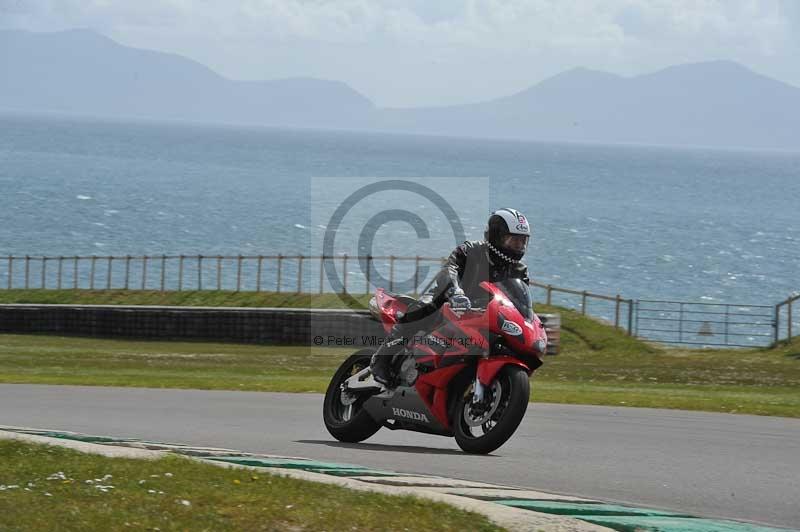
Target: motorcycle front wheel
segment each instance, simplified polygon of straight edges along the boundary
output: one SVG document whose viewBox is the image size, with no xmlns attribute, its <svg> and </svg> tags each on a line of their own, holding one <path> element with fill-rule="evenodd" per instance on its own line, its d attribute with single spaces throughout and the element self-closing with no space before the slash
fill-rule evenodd
<svg viewBox="0 0 800 532">
<path fill-rule="evenodd" d="M 452 424 L 456 441 L 460 448 L 466 452 L 477 454 L 488 454 L 503 445 L 514 433 L 523 419 L 529 402 L 530 384 L 527 372 L 519 366 L 506 365 L 497 375 L 492 385 L 485 387 L 483 402 L 473 403 L 473 391 L 474 381 L 465 382 L 456 393 L 458 398 L 454 411 Z"/>
<path fill-rule="evenodd" d="M 370 396 L 349 395 L 341 390 L 341 384 L 347 379 L 370 365 L 372 350 L 365 349 L 356 352 L 343 362 L 332 378 L 325 395 L 323 406 L 323 419 L 328 432 L 339 441 L 353 443 L 362 441 L 370 437 L 382 427 L 363 408 L 363 404 Z"/>
</svg>

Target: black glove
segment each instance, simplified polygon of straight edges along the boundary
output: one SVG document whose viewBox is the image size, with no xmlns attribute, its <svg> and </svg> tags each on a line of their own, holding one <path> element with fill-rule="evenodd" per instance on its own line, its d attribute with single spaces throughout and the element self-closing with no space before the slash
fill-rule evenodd
<svg viewBox="0 0 800 532">
<path fill-rule="evenodd" d="M 454 290 L 452 294 L 449 299 L 449 303 L 451 308 L 456 314 L 460 314 L 471 309 L 471 302 L 469 298 L 465 295 L 463 290 L 459 288 L 459 289 Z"/>
</svg>

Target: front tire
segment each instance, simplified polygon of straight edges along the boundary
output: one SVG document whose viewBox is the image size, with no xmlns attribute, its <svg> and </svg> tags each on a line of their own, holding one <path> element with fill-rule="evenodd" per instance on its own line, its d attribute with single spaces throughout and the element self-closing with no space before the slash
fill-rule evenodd
<svg viewBox="0 0 800 532">
<path fill-rule="evenodd" d="M 492 385 L 485 388 L 485 398 L 486 420 L 477 425 L 473 425 L 482 418 L 476 415 L 472 403 L 474 381 L 467 381 L 455 392 L 458 393 L 452 421 L 455 439 L 460 448 L 466 452 L 477 454 L 488 454 L 503 445 L 514 433 L 523 419 L 529 402 L 530 386 L 528 374 L 523 368 L 513 365 L 507 365 L 501 369 Z"/>
<path fill-rule="evenodd" d="M 326 428 L 333 437 L 342 442 L 355 443 L 365 440 L 375 434 L 382 427 L 363 408 L 363 403 L 371 396 L 356 397 L 354 401 L 349 404 L 345 404 L 342 398 L 341 384 L 351 376 L 369 366 L 372 354 L 372 350 L 367 349 L 356 352 L 343 362 L 332 378 L 326 392 L 323 407 L 323 417 Z"/>
</svg>

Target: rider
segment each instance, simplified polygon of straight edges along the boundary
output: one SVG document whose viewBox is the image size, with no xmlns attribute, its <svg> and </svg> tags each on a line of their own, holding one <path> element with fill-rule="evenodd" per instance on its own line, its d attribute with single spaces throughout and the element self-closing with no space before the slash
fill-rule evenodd
<svg viewBox="0 0 800 532">
<path fill-rule="evenodd" d="M 509 278 L 518 278 L 528 283 L 527 266 L 520 262 L 527 248 L 530 235 L 530 226 L 525 216 L 517 210 L 505 208 L 493 212 L 489 218 L 484 235 L 485 241 L 467 241 L 460 245 L 450 254 L 444 267 L 437 277 L 433 296 L 424 296 L 410 305 L 405 314 L 399 320 L 384 343 L 372 358 L 371 371 L 376 381 L 389 387 L 393 377 L 392 357 L 401 351 L 409 335 L 425 327 L 416 322 L 433 314 L 448 300 L 453 310 L 459 313 L 470 310 L 472 301 L 486 295 L 479 286 L 482 281 L 496 282 Z"/>
</svg>

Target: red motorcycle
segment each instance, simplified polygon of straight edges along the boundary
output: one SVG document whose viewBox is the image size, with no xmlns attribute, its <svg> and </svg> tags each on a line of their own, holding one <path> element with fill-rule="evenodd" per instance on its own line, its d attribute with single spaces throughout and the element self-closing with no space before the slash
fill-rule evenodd
<svg viewBox="0 0 800 532">
<path fill-rule="evenodd" d="M 519 426 L 529 403 L 529 376 L 541 365 L 547 342 L 544 326 L 533 311 L 529 288 L 521 279 L 510 279 L 495 283 L 483 282 L 479 285 L 486 293 L 486 306 L 456 313 L 447 303 L 442 307 L 439 322 L 432 332 L 421 332 L 408 342 L 404 350 L 392 363 L 399 368 L 396 386 L 385 388 L 373 379 L 369 367 L 373 349 L 363 349 L 350 356 L 335 373 L 326 392 L 323 409 L 324 422 L 331 435 L 343 442 L 360 442 L 370 437 L 383 426 L 393 430 L 402 429 L 454 437 L 462 450 L 471 453 L 490 453 L 505 443 Z M 380 320 L 388 333 L 414 299 L 378 288 L 370 303 L 372 314 Z"/>
</svg>

